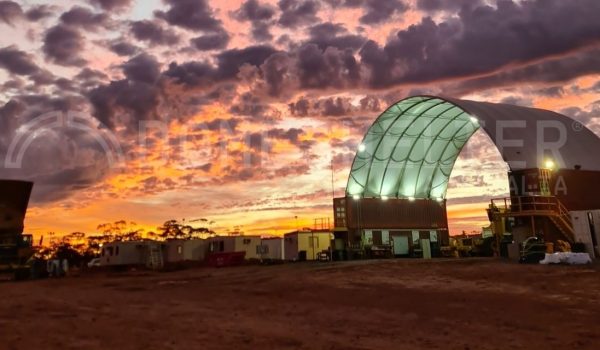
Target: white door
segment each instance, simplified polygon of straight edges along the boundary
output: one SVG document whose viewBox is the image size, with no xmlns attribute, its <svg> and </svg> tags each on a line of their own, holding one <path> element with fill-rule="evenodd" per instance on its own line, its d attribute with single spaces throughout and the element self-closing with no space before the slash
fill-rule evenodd
<svg viewBox="0 0 600 350">
<path fill-rule="evenodd" d="M 397 255 L 408 255 L 409 253 L 409 240 L 408 236 L 394 236 L 393 238 L 393 242 L 394 254 Z"/>
</svg>

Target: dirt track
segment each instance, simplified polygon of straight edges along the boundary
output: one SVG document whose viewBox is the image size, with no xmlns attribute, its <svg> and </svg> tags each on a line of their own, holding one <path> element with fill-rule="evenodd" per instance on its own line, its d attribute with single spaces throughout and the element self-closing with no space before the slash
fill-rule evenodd
<svg viewBox="0 0 600 350">
<path fill-rule="evenodd" d="M 312 263 L 215 269 L 204 268 L 168 273 L 122 273 L 87 275 L 59 280 L 0 284 L 0 348 L 15 349 L 440 349 L 536 349 L 556 348 L 597 349 L 600 342 L 600 271 L 599 267 L 525 266 L 489 260 L 443 261 L 392 260 L 326 264 Z"/>
</svg>

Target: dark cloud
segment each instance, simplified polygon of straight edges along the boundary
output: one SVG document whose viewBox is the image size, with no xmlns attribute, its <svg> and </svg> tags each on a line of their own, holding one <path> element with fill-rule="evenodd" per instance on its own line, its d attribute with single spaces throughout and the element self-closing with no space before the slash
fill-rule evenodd
<svg viewBox="0 0 600 350">
<path fill-rule="evenodd" d="M 206 88 L 215 84 L 231 80 L 236 78 L 242 66 L 249 65 L 259 69 L 271 56 L 279 52 L 272 47 L 267 45 L 257 45 L 239 49 L 224 50 L 215 56 L 216 66 L 204 61 L 193 61 L 182 63 L 172 62 L 163 74 L 167 78 L 174 83 L 197 88 Z"/>
<path fill-rule="evenodd" d="M 537 62 L 520 67 L 509 69 L 483 77 L 468 79 L 458 83 L 451 84 L 446 88 L 445 92 L 453 95 L 461 95 L 476 91 L 496 87 L 509 86 L 522 83 L 549 83 L 554 84 L 568 81 L 583 75 L 594 74 L 600 72 L 600 49 L 577 52 L 569 56 L 547 59 L 541 62 Z"/>
<path fill-rule="evenodd" d="M 272 26 L 268 23 L 263 22 L 259 22 L 253 24 L 251 32 L 252 36 L 255 40 L 265 42 L 263 41 L 268 41 L 273 39 L 273 35 L 272 35 L 270 30 Z"/>
<path fill-rule="evenodd" d="M 213 11 L 206 0 L 163 0 L 169 7 L 168 11 L 164 12 L 160 11 L 156 11 L 155 14 L 158 18 L 162 18 L 170 24 L 192 30 L 213 31 L 222 31 L 222 24 L 220 20 L 214 18 L 214 14 Z"/>
<path fill-rule="evenodd" d="M 279 128 L 276 128 L 269 130 L 267 134 L 269 137 L 281 140 L 285 140 L 295 145 L 299 145 L 300 143 L 299 137 L 305 132 L 301 129 L 297 128 L 291 128 L 286 130 Z"/>
<path fill-rule="evenodd" d="M 506 104 L 522 106 L 527 107 L 534 107 L 533 105 L 533 101 L 529 98 L 521 96 L 509 96 L 504 98 L 499 102 Z"/>
<path fill-rule="evenodd" d="M 159 120 L 169 117 L 160 108 L 162 102 L 169 99 L 162 83 L 160 64 L 156 58 L 146 53 L 142 53 L 121 65 L 125 78 L 95 87 L 88 92 L 87 96 L 92 104 L 94 116 L 104 124 L 113 130 L 119 126 L 127 125 L 127 132 L 134 133 L 138 130 L 140 120 Z"/>
<path fill-rule="evenodd" d="M 180 39 L 174 31 L 162 27 L 159 23 L 148 20 L 143 20 L 130 23 L 132 33 L 136 39 L 148 42 L 152 45 L 173 45 L 178 43 Z"/>
<path fill-rule="evenodd" d="M 126 77 L 131 81 L 152 84 L 156 83 L 158 80 L 161 72 L 160 65 L 156 58 L 146 53 L 142 53 L 126 62 L 121 66 Z"/>
<path fill-rule="evenodd" d="M 559 86 L 552 86 L 550 87 L 542 88 L 537 90 L 536 93 L 539 95 L 541 95 L 549 97 L 559 97 L 563 95 L 564 95 L 564 91 L 563 87 Z"/>
<path fill-rule="evenodd" d="M 109 11 L 124 8 L 129 7 L 133 1 L 134 0 L 88 0 L 90 3 L 103 9 Z"/>
<path fill-rule="evenodd" d="M 289 109 L 292 115 L 300 117 L 310 116 L 313 117 L 348 117 L 352 118 L 358 112 L 367 112 L 375 115 L 380 113 L 382 110 L 380 99 L 372 95 L 368 95 L 360 99 L 360 105 L 356 106 L 352 105 L 352 99 L 348 97 L 331 97 L 312 100 L 305 96 L 301 97 L 296 101 L 288 104 Z M 343 118 L 336 118 L 339 120 Z"/>
<path fill-rule="evenodd" d="M 469 9 L 483 4 L 482 0 L 417 0 L 416 5 L 417 9 L 427 12 L 446 11 L 454 11 L 462 9 Z"/>
<path fill-rule="evenodd" d="M 100 83 L 108 79 L 108 77 L 103 73 L 99 71 L 91 69 L 86 67 L 81 70 L 74 78 L 73 81 L 78 83 L 84 87 L 96 86 Z"/>
<path fill-rule="evenodd" d="M 175 83 L 180 85 L 184 85 L 190 88 L 193 87 L 206 87 L 211 85 L 214 81 L 215 71 L 213 66 L 205 62 L 190 61 L 181 64 L 174 62 L 171 63 L 168 68 L 163 74 L 166 77 L 170 79 Z"/>
<path fill-rule="evenodd" d="M 218 77 L 222 79 L 227 79 L 234 78 L 239 73 L 239 69 L 245 64 L 251 65 L 257 67 L 263 64 L 269 57 L 278 51 L 269 45 L 257 45 L 255 46 L 251 46 L 241 49 L 233 49 L 224 51 L 216 56 L 218 64 Z"/>
<path fill-rule="evenodd" d="M 304 25 L 318 22 L 317 13 L 320 7 L 318 2 L 310 0 L 279 0 L 278 5 L 282 12 L 278 22 L 282 27 L 295 28 Z"/>
<path fill-rule="evenodd" d="M 343 25 L 329 22 L 325 22 L 316 25 L 309 28 L 309 33 L 310 37 L 308 42 L 316 44 L 322 51 L 328 47 L 334 47 L 340 49 L 344 49 L 348 48 L 356 50 L 360 48 L 368 39 L 359 35 L 348 34 L 347 31 Z"/>
<path fill-rule="evenodd" d="M 295 102 L 289 103 L 288 106 L 291 113 L 296 116 L 304 117 L 309 115 L 310 107 L 311 109 L 311 104 L 309 100 L 303 97 L 301 98 Z"/>
<path fill-rule="evenodd" d="M 11 25 L 14 24 L 14 21 L 22 18 L 24 14 L 22 8 L 18 3 L 11 1 L 0 1 L 0 22 L 4 22 Z"/>
<path fill-rule="evenodd" d="M 203 51 L 224 49 L 228 45 L 230 38 L 229 34 L 224 31 L 222 32 L 218 32 L 206 34 L 196 38 L 191 39 L 191 44 L 197 49 Z"/>
<path fill-rule="evenodd" d="M 136 46 L 126 42 L 122 41 L 118 41 L 110 43 L 109 48 L 110 50 L 120 56 L 130 56 L 138 52 L 138 48 Z"/>
<path fill-rule="evenodd" d="M 43 49 L 47 59 L 57 64 L 67 66 L 81 66 L 87 62 L 80 56 L 85 47 L 85 42 L 84 38 L 76 29 L 60 24 L 49 29 L 45 35 Z"/>
<path fill-rule="evenodd" d="M 52 16 L 54 13 L 54 7 L 49 5 L 38 5 L 32 7 L 28 10 L 25 13 L 26 18 L 30 21 L 38 21 L 45 18 Z"/>
<path fill-rule="evenodd" d="M 331 87 L 338 88 L 348 88 L 354 86 L 359 83 L 360 75 L 360 67 L 351 50 L 341 50 L 331 47 L 323 51 L 314 44 L 308 44 L 299 49 L 298 55 L 298 66 L 300 83 L 302 88 L 312 88 L 323 89 Z"/>
<path fill-rule="evenodd" d="M 378 24 L 389 20 L 394 15 L 403 13 L 410 7 L 400 0 L 365 0 L 364 5 L 365 11 L 364 15 L 359 18 L 360 23 L 370 25 Z"/>
<path fill-rule="evenodd" d="M 257 119 L 259 118 L 261 119 L 265 118 L 267 113 L 269 109 L 269 105 L 263 101 L 260 97 L 256 96 L 251 93 L 244 93 L 239 99 L 238 103 L 233 104 L 229 111 L 237 115 L 250 116 Z"/>
<path fill-rule="evenodd" d="M 7 46 L 9 47 L 0 48 L 0 67 L 6 69 L 9 73 L 13 74 L 22 75 L 32 75 L 39 72 L 40 70 L 38 66 L 35 63 L 32 56 L 23 51 L 21 51 L 15 46 Z"/>
<path fill-rule="evenodd" d="M 267 89 L 267 94 L 274 97 L 283 96 L 291 91 L 293 83 L 287 83 L 293 79 L 292 65 L 292 61 L 289 56 L 289 55 L 283 52 L 280 52 L 270 55 L 261 66 L 261 70 Z"/>
<path fill-rule="evenodd" d="M 95 123 L 86 114 L 77 114 L 79 126 L 83 123 L 90 126 L 90 132 L 84 132 L 68 125 L 47 123 L 30 130 L 35 131 L 36 136 L 31 143 L 26 145 L 23 161 L 17 169 L 0 167 L 0 177 L 31 180 L 36 183 L 32 197 L 33 202 L 39 203 L 66 199 L 77 191 L 97 184 L 105 177 L 109 168 L 106 152 L 98 142 L 96 137 L 101 136 L 107 131 L 94 128 Z M 69 111 L 80 112 L 87 106 L 86 101 L 79 97 L 51 97 L 39 95 L 16 96 L 0 108 L 0 158 L 13 157 L 8 152 L 9 147 L 18 133 L 17 129 L 29 128 L 28 123 L 43 115 L 47 118 L 58 117 Z"/>
<path fill-rule="evenodd" d="M 409 7 L 404 1 L 400 0 L 327 0 L 327 3 L 334 8 L 340 7 L 355 8 L 361 8 L 365 10 L 363 14 L 359 19 L 359 23 L 367 25 L 376 25 L 388 21 L 396 14 L 401 14 L 407 11 Z M 454 0 L 446 0 L 450 2 Z"/>
<path fill-rule="evenodd" d="M 450 17 L 439 23 L 427 17 L 419 23 L 401 31 L 382 48 L 372 41 L 368 42 L 361 51 L 362 62 L 369 68 L 371 86 L 380 87 L 403 83 L 418 83 L 485 73 L 494 71 L 511 64 L 521 64 L 534 61 L 550 56 L 564 54 L 596 43 L 600 33 L 600 23 L 594 14 L 600 12 L 600 2 L 593 0 L 570 1 L 566 2 L 558 0 L 514 2 L 509 0 L 498 1 L 498 7 L 480 6 L 462 10 L 457 17 Z M 578 18 L 568 27 L 556 25 L 559 18 Z"/>
<path fill-rule="evenodd" d="M 373 112 L 377 113 L 382 111 L 382 107 L 379 98 L 378 98 L 374 96 L 366 96 L 360 100 L 361 111 L 364 111 Z"/>
<path fill-rule="evenodd" d="M 119 126 L 126 126 L 128 132 L 133 133 L 137 131 L 139 126 L 138 122 L 144 120 L 160 120 L 159 106 L 162 100 L 163 93 L 159 85 L 123 79 L 124 80 L 112 81 L 109 84 L 101 85 L 91 90 L 87 95 L 93 107 L 94 116 L 104 124 L 113 130 Z"/>
<path fill-rule="evenodd" d="M 275 13 L 275 8 L 268 4 L 262 4 L 257 0 L 246 0 L 241 6 L 238 10 L 233 13 L 233 17 L 241 21 L 266 21 L 270 20 L 274 17 Z"/>
<path fill-rule="evenodd" d="M 348 115 L 352 110 L 349 98 L 344 98 L 338 97 L 336 98 L 328 98 L 322 101 L 316 103 L 315 107 L 321 109 L 322 115 L 327 116 L 341 116 Z"/>
<path fill-rule="evenodd" d="M 68 11 L 64 13 L 60 16 L 60 20 L 65 24 L 69 25 L 83 28 L 90 31 L 95 31 L 102 27 L 106 27 L 109 21 L 109 17 L 104 13 L 94 13 L 88 9 L 78 6 L 74 6 Z"/>
<path fill-rule="evenodd" d="M 597 126 L 597 121 L 600 114 L 600 101 L 596 101 L 590 105 L 587 109 L 583 109 L 579 106 L 575 107 L 571 107 L 565 108 L 558 112 L 562 114 L 570 117 L 580 122 L 589 127 L 593 126 Z M 593 128 L 597 132 L 599 131 L 595 128 Z"/>
<path fill-rule="evenodd" d="M 232 13 L 232 17 L 240 21 L 247 21 L 251 22 L 252 28 L 252 37 L 258 41 L 264 41 L 271 40 L 273 37 L 270 30 L 275 14 L 275 8 L 268 4 L 262 4 L 255 0 L 248 0 L 242 4 L 240 8 Z"/>
</svg>

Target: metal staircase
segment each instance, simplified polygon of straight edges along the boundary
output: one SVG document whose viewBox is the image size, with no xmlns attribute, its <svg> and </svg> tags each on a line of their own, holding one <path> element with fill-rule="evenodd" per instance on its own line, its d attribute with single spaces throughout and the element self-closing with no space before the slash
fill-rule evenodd
<svg viewBox="0 0 600 350">
<path fill-rule="evenodd" d="M 490 208 L 492 216 L 507 217 L 531 217 L 535 216 L 548 217 L 550 220 L 569 242 L 574 242 L 575 238 L 575 233 L 569 212 L 565 206 L 554 196 L 520 196 L 518 197 L 511 197 L 492 199 Z"/>
</svg>

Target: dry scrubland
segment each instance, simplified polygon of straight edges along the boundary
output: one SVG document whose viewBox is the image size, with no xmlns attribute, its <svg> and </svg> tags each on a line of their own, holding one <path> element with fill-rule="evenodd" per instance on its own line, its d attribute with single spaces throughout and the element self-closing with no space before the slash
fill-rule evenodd
<svg viewBox="0 0 600 350">
<path fill-rule="evenodd" d="M 65 279 L 0 284 L 0 337 L 3 349 L 420 349 L 549 349 L 555 348 L 597 349 L 600 342 L 600 267 L 524 266 L 493 260 L 431 261 L 391 260 L 342 263 L 310 263 L 213 269 L 201 268 L 169 273 L 130 272 L 89 274 Z"/>
</svg>

